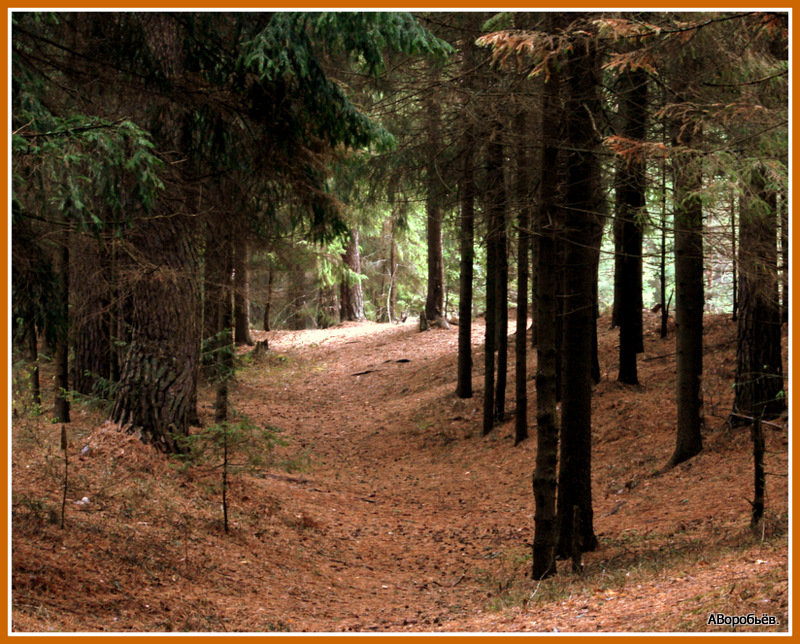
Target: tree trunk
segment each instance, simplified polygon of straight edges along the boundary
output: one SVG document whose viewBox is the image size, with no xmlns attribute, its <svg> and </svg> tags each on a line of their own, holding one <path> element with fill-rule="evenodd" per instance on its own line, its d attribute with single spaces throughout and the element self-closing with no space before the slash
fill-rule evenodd
<svg viewBox="0 0 800 644">
<path fill-rule="evenodd" d="M 619 370 L 618 381 L 628 384 L 638 384 L 638 377 L 636 357 L 643 349 L 642 308 L 642 257 L 643 223 L 645 212 L 646 170 L 644 156 L 635 154 L 629 158 L 620 159 L 617 166 L 616 185 L 616 216 L 619 221 L 614 230 L 619 233 L 615 278 L 619 297 L 618 322 L 620 329 Z M 621 74 L 621 84 L 620 115 L 623 120 L 622 135 L 634 141 L 644 141 L 647 130 L 647 74 L 642 70 L 634 70 Z"/>
<path fill-rule="evenodd" d="M 751 418 L 761 417 L 768 419 L 778 417 L 786 408 L 786 394 L 784 389 L 781 344 L 781 315 L 778 290 L 777 243 L 777 202 L 775 193 L 767 188 L 764 167 L 759 167 L 752 172 L 750 179 L 750 193 L 740 215 L 739 254 L 740 277 L 739 282 L 739 315 L 737 333 L 737 364 L 733 422 L 740 425 L 743 420 L 736 414 Z"/>
<path fill-rule="evenodd" d="M 497 411 L 504 403 L 497 404 L 496 396 L 502 393 L 504 398 L 505 382 L 505 373 L 501 374 L 500 357 L 497 361 L 497 379 L 495 379 L 495 353 L 502 347 L 498 341 L 504 335 L 507 348 L 507 305 L 505 319 L 500 316 L 503 307 L 501 285 L 503 278 L 503 257 L 505 253 L 505 189 L 503 171 L 503 158 L 502 125 L 496 118 L 492 125 L 490 139 L 487 144 L 486 161 L 486 194 L 487 230 L 486 311 L 484 418 L 483 430 L 484 434 L 489 433 L 499 419 Z"/>
<path fill-rule="evenodd" d="M 443 211 L 441 205 L 442 186 L 437 165 L 438 151 L 441 145 L 441 108 L 432 91 L 428 91 L 424 98 L 426 113 L 427 160 L 426 173 L 427 190 L 426 203 L 427 240 L 427 294 L 425 308 L 425 315 L 428 321 L 434 322 L 444 319 L 444 269 L 442 235 Z M 429 75 L 432 83 L 437 83 L 439 78 L 438 70 L 432 67 Z"/>
<path fill-rule="evenodd" d="M 496 253 L 497 261 L 496 301 L 497 311 L 496 320 L 497 338 L 496 342 L 497 350 L 497 367 L 495 401 L 495 423 L 502 423 L 505 419 L 505 403 L 507 383 L 508 359 L 508 244 L 506 228 L 506 221 L 507 215 L 506 208 L 505 179 L 502 164 L 498 169 L 498 180 L 503 189 L 502 198 L 502 210 L 498 206 L 497 234 L 498 232 Z M 503 161 L 502 157 L 498 160 Z"/>
<path fill-rule="evenodd" d="M 764 465 L 765 441 L 763 431 L 762 418 L 758 415 L 752 424 L 751 437 L 753 444 L 754 470 L 754 498 L 752 503 L 751 522 L 750 526 L 752 531 L 757 533 L 763 519 L 765 500 L 765 481 L 766 473 Z"/>
<path fill-rule="evenodd" d="M 535 236 L 538 241 L 535 258 L 538 278 L 534 317 L 537 322 L 537 365 L 536 380 L 537 402 L 537 446 L 535 466 L 533 474 L 533 490 L 535 503 L 532 577 L 538 580 L 556 573 L 555 552 L 558 535 L 556 508 L 558 439 L 555 324 L 557 315 L 555 245 L 556 224 L 563 217 L 556 201 L 559 192 L 558 151 L 561 142 L 562 118 L 559 96 L 560 77 L 558 64 L 551 67 L 544 83 L 542 102 L 542 141 L 540 199 L 535 214 Z M 546 30 L 552 34 L 565 19 L 559 14 L 545 14 Z"/>
<path fill-rule="evenodd" d="M 736 206 L 736 198 L 735 193 L 731 193 L 731 200 L 730 220 L 731 232 L 731 248 L 732 280 L 732 311 L 731 320 L 735 322 L 738 318 L 738 267 L 737 244 L 737 229 Z"/>
<path fill-rule="evenodd" d="M 30 362 L 30 375 L 31 395 L 34 405 L 41 405 L 40 371 L 39 366 L 38 341 L 34 314 L 26 316 L 24 323 L 24 328 L 25 340 L 27 347 L 27 357 Z"/>
<path fill-rule="evenodd" d="M 215 348 L 218 344 L 217 334 L 219 330 L 219 307 L 222 296 L 221 291 L 225 282 L 224 268 L 227 264 L 225 254 L 226 246 L 222 240 L 223 232 L 212 222 L 206 222 L 204 233 L 202 322 L 203 353 L 201 358 L 203 366 L 216 365 Z"/>
<path fill-rule="evenodd" d="M 591 450 L 592 344 L 591 337 L 593 322 L 593 257 L 591 245 L 596 233 L 601 201 L 599 179 L 599 166 L 596 151 L 599 141 L 593 127 L 600 106 L 597 91 L 597 49 L 593 40 L 587 39 L 575 44 L 566 64 L 570 96 L 567 108 L 567 179 L 565 223 L 565 279 L 563 333 L 563 347 L 565 351 L 562 362 L 562 416 L 560 466 L 558 484 L 559 554 L 569 557 L 574 539 L 578 538 L 582 551 L 593 550 L 597 543 L 593 528 L 593 516 L 591 490 Z M 580 527 L 573 527 L 573 505 L 579 507 Z"/>
<path fill-rule="evenodd" d="M 361 270 L 358 229 L 354 228 L 351 232 L 351 237 L 346 251 L 342 257 L 345 268 L 345 275 L 342 282 L 340 292 L 340 317 L 342 321 L 359 321 L 365 319 L 364 310 L 363 293 L 361 283 L 355 276 L 360 276 Z"/>
<path fill-rule="evenodd" d="M 250 302 L 249 245 L 245 235 L 241 233 L 236 237 L 234 252 L 234 315 L 235 337 L 236 344 L 254 346 L 250 331 Z"/>
<path fill-rule="evenodd" d="M 789 318 L 789 276 L 790 272 L 789 259 L 789 208 L 785 197 L 780 200 L 780 212 L 781 232 L 780 236 L 781 242 L 781 263 L 782 267 L 781 274 L 781 300 L 782 304 L 781 317 L 782 322 L 788 324 Z"/>
<path fill-rule="evenodd" d="M 674 218 L 675 235 L 676 327 L 676 372 L 677 428 L 676 448 L 666 467 L 672 467 L 694 456 L 702 450 L 701 430 L 703 422 L 701 380 L 703 368 L 703 319 L 704 297 L 703 270 L 703 237 L 702 204 L 695 194 L 703 185 L 696 157 L 690 152 L 679 152 L 678 146 L 690 148 L 692 141 L 691 133 L 692 125 L 682 128 L 683 123 L 677 121 L 674 126 L 673 144 L 676 155 L 674 162 L 674 187 L 675 195 Z"/>
<path fill-rule="evenodd" d="M 662 339 L 667 337 L 668 325 L 669 306 L 666 297 L 666 262 L 667 248 L 666 244 L 667 232 L 667 161 L 665 157 L 661 162 L 661 183 L 660 187 L 661 193 L 660 241 L 660 265 L 659 269 L 660 279 L 660 293 L 661 315 L 660 336 Z M 667 130 L 668 132 L 668 121 L 664 118 L 663 125 L 662 143 L 666 149 L 668 141 Z M 661 104 L 666 103 L 666 90 L 662 88 Z"/>
<path fill-rule="evenodd" d="M 131 233 L 129 238 L 138 252 L 140 264 L 128 266 L 131 309 L 130 321 L 131 339 L 122 369 L 121 377 L 111 415 L 113 421 L 132 430 L 140 431 L 142 439 L 167 452 L 178 452 L 182 449 L 176 437 L 187 435 L 195 401 L 199 355 L 197 316 L 198 289 L 195 280 L 196 263 L 190 232 L 191 223 L 185 217 L 175 216 L 148 219 L 138 230 Z"/>
<path fill-rule="evenodd" d="M 398 318 L 396 309 L 397 295 L 396 281 L 397 263 L 395 232 L 395 221 L 393 215 L 389 222 L 390 231 L 389 250 L 388 276 L 389 280 L 387 298 L 387 314 L 388 322 L 393 322 Z"/>
<path fill-rule="evenodd" d="M 235 349 L 233 332 L 235 299 L 235 281 L 233 275 L 234 269 L 235 243 L 228 231 L 221 231 L 219 242 L 223 247 L 223 255 L 220 274 L 222 281 L 218 292 L 219 302 L 216 307 L 217 317 L 216 324 L 215 343 L 215 423 L 221 423 L 227 421 L 229 416 L 229 382 L 233 375 Z"/>
<path fill-rule="evenodd" d="M 516 152 L 517 166 L 516 189 L 518 217 L 518 253 L 517 316 L 516 325 L 515 348 L 516 369 L 515 373 L 516 387 L 515 445 L 528 438 L 527 412 L 528 408 L 527 385 L 527 356 L 528 280 L 530 236 L 531 217 L 530 210 L 531 199 L 530 190 L 530 161 L 527 154 L 527 114 L 525 106 L 519 106 L 514 125 L 517 147 Z"/>
<path fill-rule="evenodd" d="M 474 205 L 476 192 L 474 178 L 474 132 L 472 126 L 468 124 L 464 134 L 463 155 L 463 173 L 461 179 L 460 202 L 461 211 L 460 216 L 460 252 L 459 305 L 457 386 L 456 395 L 460 398 L 471 398 L 473 394 L 472 381 L 472 350 L 471 346 L 472 332 L 473 271 L 474 255 Z"/>
<path fill-rule="evenodd" d="M 70 328 L 69 307 L 70 281 L 69 277 L 70 263 L 70 235 L 66 228 L 61 237 L 60 244 L 56 249 L 54 265 L 54 270 L 58 284 L 58 300 L 57 304 L 59 327 L 56 334 L 56 344 L 54 354 L 55 384 L 54 413 L 54 422 L 70 423 L 69 374 L 69 332 Z"/>
</svg>

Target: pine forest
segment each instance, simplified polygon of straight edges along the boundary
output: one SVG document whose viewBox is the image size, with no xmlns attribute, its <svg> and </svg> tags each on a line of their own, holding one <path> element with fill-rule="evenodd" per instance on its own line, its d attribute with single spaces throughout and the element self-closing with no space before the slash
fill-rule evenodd
<svg viewBox="0 0 800 644">
<path fill-rule="evenodd" d="M 8 12 L 10 109 L 9 590 L 9 632 L 128 633 L 791 632 L 789 549 L 790 12 L 786 11 L 266 11 L 134 10 L 15 12 Z"/>
</svg>

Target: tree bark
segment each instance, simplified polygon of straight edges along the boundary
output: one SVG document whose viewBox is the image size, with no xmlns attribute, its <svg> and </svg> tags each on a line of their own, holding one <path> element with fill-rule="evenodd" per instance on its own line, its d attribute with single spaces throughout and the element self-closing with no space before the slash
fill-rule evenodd
<svg viewBox="0 0 800 644">
<path fill-rule="evenodd" d="M 126 354 L 111 416 L 112 420 L 132 430 L 140 431 L 142 439 L 167 452 L 178 452 L 182 449 L 176 437 L 185 436 L 193 413 L 199 356 L 197 317 L 198 288 L 195 281 L 196 261 L 190 236 L 191 224 L 185 216 L 174 215 L 149 219 L 129 236 L 139 256 L 139 264 L 127 266 L 129 288 L 131 295 L 131 341 Z"/>
<path fill-rule="evenodd" d="M 789 318 L 789 276 L 790 272 L 789 259 L 789 207 L 784 195 L 780 202 L 780 220 L 781 224 L 780 228 L 781 250 L 781 300 L 782 304 L 781 315 L 781 321 L 788 324 Z"/>
<path fill-rule="evenodd" d="M 538 279 L 535 303 L 535 317 L 537 325 L 537 365 L 536 380 L 537 402 L 537 450 L 532 482 L 535 503 L 532 575 L 534 579 L 541 579 L 556 573 L 555 555 L 558 533 L 556 510 L 558 439 L 556 360 L 557 348 L 555 331 L 557 314 L 555 246 L 556 224 L 563 216 L 556 200 L 559 192 L 558 149 L 561 141 L 562 119 L 559 92 L 560 83 L 559 64 L 553 64 L 544 82 L 541 108 L 542 128 L 541 178 L 539 206 L 535 211 L 534 229 L 538 247 L 535 257 Z M 545 14 L 546 30 L 552 34 L 564 20 L 560 14 Z"/>
<path fill-rule="evenodd" d="M 215 423 L 221 423 L 227 421 L 229 416 L 229 382 L 233 375 L 235 347 L 233 334 L 235 299 L 235 283 L 233 275 L 234 267 L 235 243 L 228 231 L 220 231 L 219 241 L 223 248 L 220 276 L 222 280 L 218 291 L 219 303 L 215 308 L 217 314 L 215 339 L 215 373 L 214 377 L 215 385 Z"/>
<path fill-rule="evenodd" d="M 643 220 L 645 212 L 646 170 L 644 156 L 635 154 L 630 158 L 619 160 L 616 177 L 616 216 L 615 231 L 618 235 L 615 276 L 615 304 L 617 308 L 619 331 L 619 382 L 638 385 L 637 354 L 643 351 L 642 307 L 642 260 Z M 622 135 L 635 141 L 644 141 L 647 129 L 647 75 L 642 69 L 624 72 L 621 77 L 620 106 L 620 115 L 623 121 Z M 616 297 L 620 297 L 618 307 Z"/>
<path fill-rule="evenodd" d="M 33 315 L 28 315 L 24 321 L 24 331 L 27 348 L 27 356 L 30 363 L 30 375 L 31 395 L 34 405 L 41 405 L 40 371 L 39 366 L 38 340 L 35 320 Z"/>
<path fill-rule="evenodd" d="M 677 121 L 674 125 L 673 146 L 676 157 L 673 162 L 675 199 L 674 214 L 675 239 L 676 325 L 676 377 L 677 423 L 676 448 L 666 467 L 670 468 L 698 454 L 702 449 L 701 431 L 703 423 L 701 380 L 703 369 L 703 310 L 704 306 L 702 205 L 695 192 L 702 187 L 702 179 L 695 154 L 681 150 L 682 145 L 689 149 L 692 143 L 692 126 L 684 127 L 684 123 Z"/>
<path fill-rule="evenodd" d="M 732 287 L 732 311 L 731 320 L 736 322 L 738 318 L 738 266 L 737 241 L 736 195 L 732 192 L 731 197 L 730 221 L 731 241 Z"/>
<path fill-rule="evenodd" d="M 570 556 L 573 540 L 578 537 L 583 551 L 595 549 L 597 541 L 593 528 L 593 516 L 591 492 L 591 402 L 592 390 L 591 371 L 593 311 L 593 258 L 591 246 L 598 223 L 598 213 L 601 201 L 598 179 L 599 171 L 596 149 L 599 143 L 593 124 L 599 111 L 596 43 L 587 37 L 575 43 L 566 63 L 570 96 L 566 112 L 567 124 L 567 181 L 565 219 L 565 279 L 563 333 L 563 347 L 566 352 L 561 363 L 563 379 L 561 445 L 558 493 L 559 538 L 558 553 L 566 557 Z M 578 506 L 580 519 L 579 534 L 575 534 L 573 506 Z"/>
<path fill-rule="evenodd" d="M 782 323 L 778 289 L 777 242 L 777 201 L 775 193 L 767 188 L 764 167 L 758 167 L 749 176 L 750 192 L 740 215 L 739 254 L 740 277 L 739 282 L 739 311 L 737 333 L 737 363 L 733 423 L 743 424 L 737 414 L 751 418 L 761 417 L 768 419 L 778 417 L 786 408 L 786 394 L 784 390 L 781 344 Z"/>
<path fill-rule="evenodd" d="M 468 124 L 464 133 L 463 146 L 463 164 L 460 195 L 460 252 L 459 307 L 457 383 L 456 395 L 460 398 L 469 398 L 473 397 L 472 378 L 472 349 L 471 345 L 472 333 L 473 270 L 474 258 L 474 206 L 475 198 L 474 163 L 474 134 L 472 126 Z"/>
<path fill-rule="evenodd" d="M 527 112 L 525 106 L 519 105 L 514 124 L 516 143 L 517 175 L 516 179 L 517 183 L 516 189 L 518 218 L 518 253 L 517 311 L 515 345 L 515 378 L 516 388 L 515 445 L 528 438 L 527 358 L 528 280 L 531 217 L 530 210 L 531 198 L 530 193 L 530 161 L 527 154 Z"/>
<path fill-rule="evenodd" d="M 434 92 L 429 90 L 425 95 L 424 102 L 427 116 L 426 121 L 427 154 L 426 177 L 427 186 L 426 205 L 427 239 L 427 292 L 425 308 L 425 315 L 428 321 L 436 322 L 444 319 L 444 269 L 442 235 L 443 212 L 441 204 L 442 187 L 437 164 L 438 151 L 441 145 L 441 108 L 435 97 Z M 438 82 L 438 70 L 432 67 L 429 76 L 433 84 Z"/>
<path fill-rule="evenodd" d="M 486 155 L 486 196 L 487 228 L 486 313 L 484 416 L 483 433 L 488 434 L 498 421 L 498 408 L 502 408 L 503 403 L 498 404 L 496 397 L 501 394 L 504 398 L 505 382 L 505 374 L 501 372 L 500 358 L 497 359 L 497 378 L 495 378 L 495 355 L 502 346 L 498 340 L 503 336 L 507 347 L 507 304 L 503 307 L 501 285 L 503 278 L 503 256 L 505 252 L 505 190 L 503 170 L 503 155 L 502 126 L 498 118 L 492 124 Z M 500 316 L 502 308 L 506 309 L 505 319 Z"/>
<path fill-rule="evenodd" d="M 70 328 L 69 305 L 70 281 L 69 277 L 70 263 L 70 235 L 66 227 L 61 236 L 60 244 L 56 249 L 54 265 L 54 270 L 58 284 L 58 299 L 57 303 L 59 327 L 55 335 L 56 343 L 54 354 L 55 384 L 54 411 L 54 422 L 70 423 L 69 370 L 69 334 Z"/>
</svg>

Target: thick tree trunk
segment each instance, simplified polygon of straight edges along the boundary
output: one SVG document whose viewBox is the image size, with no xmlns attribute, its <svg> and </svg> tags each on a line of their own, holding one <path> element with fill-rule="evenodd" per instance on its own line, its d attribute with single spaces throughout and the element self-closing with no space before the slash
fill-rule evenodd
<svg viewBox="0 0 800 644">
<path fill-rule="evenodd" d="M 563 215 L 556 201 L 559 191 L 558 152 L 562 130 L 559 94 L 560 78 L 558 65 L 553 65 L 545 81 L 542 102 L 542 140 L 540 199 L 535 214 L 535 236 L 538 241 L 535 258 L 538 283 L 536 293 L 534 317 L 537 325 L 537 365 L 536 380 L 537 402 L 537 446 L 535 468 L 533 474 L 533 490 L 535 503 L 532 576 L 538 580 L 556 573 L 555 552 L 558 535 L 556 508 L 558 437 L 556 362 L 557 347 L 555 332 L 557 315 L 555 245 L 556 225 Z M 559 14 L 547 14 L 545 19 L 548 31 L 552 33 L 563 19 Z"/>
<path fill-rule="evenodd" d="M 126 354 L 111 416 L 112 420 L 131 430 L 140 431 L 143 441 L 152 443 L 165 452 L 179 452 L 181 447 L 176 437 L 187 435 L 189 423 L 194 411 L 200 343 L 197 322 L 198 289 L 195 281 L 196 261 L 190 236 L 190 222 L 178 215 L 152 219 L 129 237 L 139 254 L 140 264 L 128 266 L 127 284 L 131 295 L 131 341 Z"/>
<path fill-rule="evenodd" d="M 642 249 L 646 183 L 646 171 L 644 155 L 635 155 L 630 158 L 618 160 L 616 180 L 616 215 L 615 232 L 618 236 L 615 276 L 615 308 L 617 306 L 620 344 L 619 355 L 619 381 L 628 384 L 638 384 L 638 377 L 636 355 L 643 351 L 642 303 Z M 632 70 L 621 75 L 620 114 L 623 121 L 622 135 L 635 141 L 644 141 L 647 130 L 647 74 L 642 70 Z"/>
<path fill-rule="evenodd" d="M 236 344 L 243 345 L 254 345 L 250 332 L 250 303 L 249 244 L 244 234 L 239 234 L 235 242 L 234 267 L 234 319 Z"/>
<path fill-rule="evenodd" d="M 340 320 L 345 321 L 357 321 L 365 319 L 362 287 L 360 282 L 355 276 L 360 276 L 361 270 L 358 229 L 354 228 L 351 232 L 351 237 L 346 251 L 342 257 L 346 272 L 340 288 Z"/>
<path fill-rule="evenodd" d="M 777 255 L 777 202 L 775 193 L 767 189 L 763 167 L 752 171 L 750 179 L 750 193 L 740 215 L 739 286 L 739 311 L 737 335 L 737 364 L 733 422 L 739 424 L 750 419 L 761 417 L 766 419 L 778 417 L 786 408 L 786 394 L 784 389 L 781 344 L 781 313 L 779 301 Z"/>
<path fill-rule="evenodd" d="M 704 298 L 703 271 L 703 235 L 702 206 L 699 198 L 693 195 L 702 187 L 702 180 L 697 161 L 693 154 L 685 152 L 674 160 L 674 183 L 675 195 L 674 218 L 675 235 L 676 327 L 676 375 L 677 427 L 676 448 L 666 467 L 672 467 L 694 456 L 702 450 L 701 430 L 703 425 L 702 398 L 701 384 L 703 368 L 703 320 Z M 682 123 L 675 123 L 674 147 L 691 146 L 691 127 L 681 128 Z"/>
<path fill-rule="evenodd" d="M 602 199 L 599 194 L 599 166 L 595 150 L 599 142 L 593 126 L 600 107 L 597 92 L 597 44 L 587 39 L 575 44 L 566 65 L 570 95 L 567 110 L 567 182 L 566 201 L 563 347 L 567 351 L 562 362 L 563 377 L 561 446 L 558 491 L 559 540 L 558 553 L 566 557 L 571 555 L 573 541 L 578 538 L 581 550 L 593 550 L 598 542 L 594 533 L 591 488 L 591 402 L 592 390 L 591 371 L 593 311 L 593 258 L 591 245 L 598 224 L 598 213 Z M 577 506 L 581 524 L 577 530 L 573 525 L 573 506 Z"/>
</svg>

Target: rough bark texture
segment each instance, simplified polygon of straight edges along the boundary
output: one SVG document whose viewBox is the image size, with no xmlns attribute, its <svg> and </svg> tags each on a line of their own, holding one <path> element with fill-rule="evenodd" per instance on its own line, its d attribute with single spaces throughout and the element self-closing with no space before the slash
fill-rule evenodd
<svg viewBox="0 0 800 644">
<path fill-rule="evenodd" d="M 643 350 L 642 311 L 642 248 L 646 182 L 645 161 L 643 156 L 635 155 L 618 161 L 616 177 L 616 209 L 615 234 L 616 239 L 615 288 L 615 306 L 620 333 L 619 368 L 618 381 L 628 384 L 638 384 L 636 355 Z M 642 69 L 622 73 L 620 93 L 620 115 L 622 119 L 622 135 L 636 141 L 643 141 L 646 135 L 647 123 L 647 75 Z"/>
<path fill-rule="evenodd" d="M 594 534 L 591 489 L 591 382 L 593 310 L 593 257 L 591 245 L 598 223 L 598 212 L 600 203 L 598 178 L 599 166 L 595 150 L 599 142 L 593 127 L 594 116 L 600 112 L 597 92 L 597 53 L 595 44 L 590 38 L 576 42 L 567 60 L 569 99 L 567 111 L 567 182 L 565 218 L 565 277 L 562 375 L 563 379 L 561 444 L 558 495 L 559 536 L 558 553 L 570 557 L 573 540 L 578 537 L 582 550 L 593 550 L 598 542 Z M 575 535 L 573 506 L 579 506 L 580 534 Z"/>
<path fill-rule="evenodd" d="M 147 220 L 130 238 L 140 261 L 127 267 L 127 283 L 131 296 L 131 340 L 122 368 L 121 378 L 111 415 L 113 420 L 130 429 L 141 432 L 142 439 L 167 452 L 178 452 L 181 448 L 175 437 L 188 435 L 188 426 L 194 409 L 199 349 L 196 308 L 198 290 L 195 281 L 196 262 L 189 237 L 189 223 L 180 214 Z"/>
<path fill-rule="evenodd" d="M 766 419 L 778 417 L 786 408 L 786 396 L 784 390 L 781 345 L 781 312 L 778 289 L 776 195 L 766 188 L 763 167 L 755 170 L 750 178 L 750 193 L 740 216 L 739 289 L 739 311 L 737 333 L 737 364 L 733 422 L 738 425 L 747 420 L 736 415 L 752 418 L 762 417 Z"/>
<path fill-rule="evenodd" d="M 703 269 L 703 226 L 701 201 L 692 194 L 701 187 L 702 182 L 696 159 L 691 153 L 683 153 L 673 160 L 675 198 L 674 217 L 675 234 L 676 328 L 676 376 L 677 426 L 676 447 L 667 467 L 671 467 L 692 457 L 702 450 L 701 432 L 703 421 L 701 381 L 703 368 L 703 320 L 704 298 Z M 675 131 L 673 141 L 674 147 L 691 145 L 691 126 L 683 128 L 679 123 L 674 125 Z"/>
<path fill-rule="evenodd" d="M 556 201 L 558 192 L 558 148 L 561 136 L 561 114 L 559 96 L 560 79 L 557 66 L 553 66 L 545 83 L 542 101 L 542 139 L 540 203 L 535 213 L 535 228 L 538 249 L 535 257 L 538 277 L 534 316 L 537 321 L 537 366 L 536 379 L 537 401 L 537 446 L 535 468 L 533 474 L 533 490 L 535 503 L 532 577 L 538 579 L 556 574 L 555 551 L 557 541 L 556 500 L 558 441 L 558 425 L 556 395 L 556 352 L 555 321 L 557 315 L 555 249 L 555 224 L 562 217 Z M 546 21 L 548 31 L 552 31 L 563 18 L 554 14 L 547 14 Z"/>
</svg>

